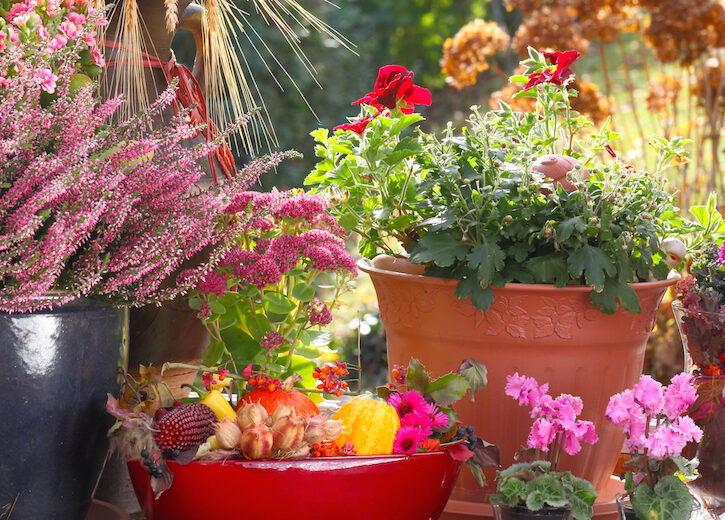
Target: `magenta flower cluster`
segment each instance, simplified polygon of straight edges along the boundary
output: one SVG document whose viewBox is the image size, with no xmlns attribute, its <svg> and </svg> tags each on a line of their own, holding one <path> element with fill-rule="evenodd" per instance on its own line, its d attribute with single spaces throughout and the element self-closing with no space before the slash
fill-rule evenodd
<svg viewBox="0 0 725 520">
<path fill-rule="evenodd" d="M 591 421 L 580 420 L 576 418 L 581 414 L 583 407 L 581 398 L 567 394 L 561 394 L 553 399 L 548 393 L 548 384 L 539 385 L 535 379 L 517 373 L 507 376 L 507 384 L 505 388 L 505 394 L 519 401 L 519 406 L 531 406 L 530 416 L 535 419 L 527 441 L 527 447 L 548 453 L 554 442 L 570 455 L 575 455 L 580 451 L 582 441 L 593 445 L 598 439 L 594 425 Z M 552 465 L 556 466 L 556 461 L 552 461 Z"/>
<path fill-rule="evenodd" d="M 434 429 L 444 428 L 448 426 L 448 416 L 443 413 L 433 404 L 427 402 L 419 392 L 413 390 L 402 393 L 394 393 L 389 396 L 388 401 L 396 410 L 400 419 L 401 425 L 394 438 L 393 453 L 413 454 L 425 443 L 427 438 L 432 434 Z"/>
<path fill-rule="evenodd" d="M 213 145 L 188 146 L 187 140 L 197 132 L 181 114 L 162 127 L 153 124 L 153 117 L 172 101 L 174 94 L 170 87 L 147 112 L 121 123 L 107 125 L 122 102 L 119 98 L 97 103 L 89 86 L 73 94 L 69 87 L 74 65 L 69 57 L 58 69 L 57 99 L 49 104 L 41 101 L 42 86 L 36 80 L 38 71 L 49 66 L 50 57 L 32 53 L 24 58 L 22 70 L 0 93 L 0 311 L 26 311 L 63 303 L 82 295 L 100 296 L 123 304 L 138 305 L 175 297 L 189 289 L 221 257 L 246 222 L 243 218 L 231 219 L 225 211 L 228 202 L 253 183 L 259 173 L 278 164 L 289 154 L 277 154 L 255 161 L 224 186 L 202 190 L 195 185 L 205 173 L 199 164 Z M 204 249 L 211 251 L 210 261 L 193 270 L 180 284 L 162 285 L 183 262 Z M 0 70 L 7 68 L 16 57 L 10 52 L 0 54 Z M 56 298 L 42 297 L 50 291 L 62 291 Z"/>
<path fill-rule="evenodd" d="M 685 372 L 672 377 L 670 385 L 664 386 L 649 376 L 643 375 L 635 386 L 611 397 L 604 416 L 613 424 L 622 426 L 626 436 L 626 446 L 631 453 L 643 453 L 657 461 L 679 456 L 688 442 L 699 442 L 702 437 L 702 431 L 689 416 L 682 416 L 697 398 L 697 393 L 692 383 L 693 377 Z"/>
</svg>

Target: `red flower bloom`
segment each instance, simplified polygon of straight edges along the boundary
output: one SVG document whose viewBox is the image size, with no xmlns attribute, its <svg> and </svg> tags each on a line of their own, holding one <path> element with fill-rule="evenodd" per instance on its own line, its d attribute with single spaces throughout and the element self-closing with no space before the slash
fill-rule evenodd
<svg viewBox="0 0 725 520">
<path fill-rule="evenodd" d="M 360 118 L 350 123 L 346 123 L 335 127 L 334 126 L 333 131 L 338 129 L 345 130 L 350 130 L 358 134 L 362 134 L 366 126 L 381 113 L 379 111 L 377 114 Z"/>
<path fill-rule="evenodd" d="M 556 64 L 556 70 L 547 69 L 541 72 L 537 72 L 528 76 L 529 80 L 523 90 L 527 90 L 535 86 L 546 82 L 553 83 L 561 86 L 564 82 L 573 72 L 568 68 L 572 64 L 582 55 L 578 50 L 571 50 L 562 52 L 544 52 L 544 56 L 552 65 Z"/>
<path fill-rule="evenodd" d="M 412 80 L 414 73 L 399 65 L 387 65 L 380 68 L 374 90 L 351 104 L 369 104 L 380 110 L 384 107 L 390 109 L 396 108 L 399 98 L 407 104 L 400 109 L 406 114 L 414 112 L 414 105 L 419 104 L 429 106 L 431 102 L 431 94 L 429 90 L 413 84 Z"/>
</svg>

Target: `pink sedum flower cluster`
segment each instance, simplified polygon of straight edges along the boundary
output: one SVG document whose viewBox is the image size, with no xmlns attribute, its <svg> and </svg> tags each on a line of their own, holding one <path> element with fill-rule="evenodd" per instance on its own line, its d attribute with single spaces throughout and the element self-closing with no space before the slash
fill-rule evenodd
<svg viewBox="0 0 725 520">
<path fill-rule="evenodd" d="M 539 385 L 535 379 L 516 373 L 507 377 L 507 384 L 505 388 L 505 394 L 519 401 L 519 406 L 531 406 L 530 416 L 535 419 L 527 441 L 527 447 L 548 453 L 554 441 L 569 455 L 574 455 L 580 452 L 582 442 L 593 444 L 598 441 L 594 425 L 591 421 L 577 419 L 584 407 L 581 398 L 567 394 L 561 394 L 553 399 L 548 393 L 548 384 Z"/>
<path fill-rule="evenodd" d="M 388 401 L 396 410 L 400 419 L 401 426 L 397 432 L 394 440 L 393 453 L 399 453 L 412 454 L 417 452 L 434 430 L 448 427 L 448 416 L 441 412 L 435 404 L 428 403 L 419 392 L 411 390 L 403 393 L 394 393 L 389 396 Z"/>
<path fill-rule="evenodd" d="M 692 383 L 693 377 L 685 372 L 672 377 L 670 385 L 664 386 L 649 376 L 644 374 L 640 380 L 632 389 L 628 389 L 611 397 L 606 410 L 605 416 L 610 422 L 623 428 L 626 436 L 626 446 L 631 453 L 644 453 L 657 461 L 679 456 L 688 442 L 699 442 L 702 437 L 702 431 L 689 416 L 682 416 L 697 398 L 697 393 Z"/>
</svg>

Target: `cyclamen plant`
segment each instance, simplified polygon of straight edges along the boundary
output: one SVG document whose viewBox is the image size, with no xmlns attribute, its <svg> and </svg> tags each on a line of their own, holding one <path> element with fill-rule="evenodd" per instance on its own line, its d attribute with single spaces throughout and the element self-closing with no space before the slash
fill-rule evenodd
<svg viewBox="0 0 725 520">
<path fill-rule="evenodd" d="M 79 90 L 73 88 L 76 53 L 68 46 L 49 56 L 32 40 L 0 54 L 0 71 L 19 64 L 17 74 L 0 92 L 0 311 L 28 311 L 61 304 L 83 295 L 102 297 L 121 304 L 138 305 L 169 299 L 187 291 L 221 256 L 248 217 L 231 216 L 224 211 L 234 195 L 246 189 L 262 173 L 293 154 L 279 153 L 252 162 L 232 182 L 202 191 L 194 184 L 205 174 L 198 163 L 218 142 L 189 148 L 187 141 L 199 129 L 186 123 L 184 112 L 161 127 L 154 127 L 153 117 L 173 101 L 173 86 L 161 95 L 150 111 L 111 126 L 106 124 L 123 101 L 117 98 L 98 103 L 89 84 Z M 181 284 L 162 285 L 182 263 L 206 247 L 211 252 L 209 259 Z M 46 90 L 37 78 L 51 66 L 57 71 L 56 100 L 45 103 L 41 96 Z"/>
<path fill-rule="evenodd" d="M 577 419 L 584 407 L 581 398 L 567 394 L 552 398 L 548 393 L 548 382 L 540 386 L 535 379 L 517 373 L 507 376 L 506 395 L 518 400 L 520 406 L 531 406 L 530 415 L 534 420 L 526 446 L 517 456 L 527 455 L 531 460 L 527 462 L 517 463 L 502 471 L 497 472 L 497 495 L 491 496 L 491 504 L 504 504 L 510 507 L 523 506 L 532 511 L 537 511 L 545 507 L 570 508 L 572 516 L 578 520 L 590 519 L 593 514 L 593 505 L 597 495 L 593 485 L 587 481 L 573 475 L 568 471 L 558 471 L 559 461 L 562 451 L 570 455 L 576 455 L 581 449 L 582 441 L 594 445 L 598 440 L 593 422 Z"/>
<path fill-rule="evenodd" d="M 321 197 L 295 191 L 288 193 L 267 193 L 247 192 L 236 195 L 227 207 L 229 212 L 251 212 L 262 216 L 247 223 L 237 237 L 235 246 L 225 253 L 218 266 L 201 280 L 191 294 L 190 305 L 199 310 L 199 316 L 211 333 L 210 345 L 204 356 L 204 368 L 214 371 L 229 369 L 242 376 L 238 381 L 238 395 L 242 395 L 248 387 L 279 385 L 281 380 L 296 372 L 307 375 L 306 383 L 311 384 L 315 363 L 311 360 L 320 358 L 332 338 L 330 333 L 321 329 L 332 321 L 331 310 L 339 305 L 340 297 L 351 288 L 351 281 L 358 275 L 355 262 L 346 250 L 343 238 L 345 232 L 327 212 L 328 202 Z M 319 369 L 320 391 L 338 394 L 346 388 L 335 374 L 325 373 Z"/>
<path fill-rule="evenodd" d="M 393 447 L 394 453 L 412 454 L 426 451 L 447 450 L 454 459 L 465 462 L 481 486 L 486 482 L 482 468 L 500 466 L 500 453 L 497 447 L 476 436 L 472 427 L 463 425 L 452 406 L 468 393 L 471 398 L 487 385 L 487 371 L 484 365 L 471 358 L 464 360 L 455 372 L 432 379 L 421 362 L 413 357 L 407 367 L 397 366 L 392 370 L 393 381 L 384 387 L 378 388 L 378 394 L 396 409 L 401 425 L 395 436 Z"/>
<path fill-rule="evenodd" d="M 686 485 L 679 476 L 692 477 L 697 466 L 697 459 L 688 460 L 681 455 L 688 442 L 700 442 L 703 432 L 688 415 L 683 415 L 697 398 L 697 392 L 692 383 L 694 378 L 685 372 L 672 377 L 670 385 L 665 386 L 645 374 L 633 388 L 611 397 L 604 416 L 614 424 L 622 427 L 626 436 L 625 446 L 633 456 L 626 464 L 634 469 L 625 473 L 625 488 L 631 495 L 632 506 L 639 519 L 648 520 L 654 517 L 664 520 L 684 520 L 690 517 L 693 506 L 693 499 Z"/>
</svg>

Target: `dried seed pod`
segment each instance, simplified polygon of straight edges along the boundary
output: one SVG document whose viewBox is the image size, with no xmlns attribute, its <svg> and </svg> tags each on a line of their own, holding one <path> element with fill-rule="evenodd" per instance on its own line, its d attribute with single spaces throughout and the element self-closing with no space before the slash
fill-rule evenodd
<svg viewBox="0 0 725 520">
<path fill-rule="evenodd" d="M 255 403 L 250 403 L 242 406 L 237 413 L 237 424 L 242 431 L 246 430 L 249 426 L 257 424 L 264 424 L 267 420 L 268 414 L 265 408 L 259 404 Z"/>
<path fill-rule="evenodd" d="M 294 448 L 302 443 L 304 436 L 304 427 L 302 422 L 292 416 L 285 416 L 277 420 L 274 424 L 272 429 L 273 433 L 274 446 L 280 450 L 289 450 Z"/>
<path fill-rule="evenodd" d="M 305 425 L 305 429 L 304 440 L 310 444 L 318 444 L 325 440 L 334 440 L 342 434 L 342 424 L 340 421 L 328 419 L 322 415 L 318 415 L 308 420 Z"/>
<path fill-rule="evenodd" d="M 235 449 L 239 443 L 242 433 L 237 424 L 226 418 L 225 420 L 214 425 L 216 441 L 222 449 Z"/>
<path fill-rule="evenodd" d="M 269 428 L 263 424 L 257 424 L 249 427 L 243 431 L 239 443 L 239 447 L 246 458 L 251 459 L 260 459 L 269 455 L 272 450 L 273 444 L 273 435 Z"/>
</svg>

